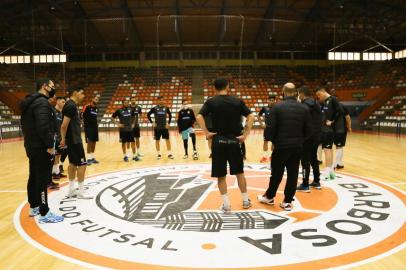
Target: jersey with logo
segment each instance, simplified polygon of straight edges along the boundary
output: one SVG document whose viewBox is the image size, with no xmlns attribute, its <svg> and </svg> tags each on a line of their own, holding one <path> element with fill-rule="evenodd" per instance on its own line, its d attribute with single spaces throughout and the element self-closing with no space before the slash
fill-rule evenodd
<svg viewBox="0 0 406 270">
<path fill-rule="evenodd" d="M 124 107 L 120 109 L 119 109 L 115 112 L 114 112 L 112 116 L 113 118 L 117 118 L 118 117 L 120 122 L 123 126 L 124 127 L 120 127 L 120 131 L 131 131 L 132 129 L 133 116 L 133 112 L 131 108 L 129 107 Z"/>
</svg>

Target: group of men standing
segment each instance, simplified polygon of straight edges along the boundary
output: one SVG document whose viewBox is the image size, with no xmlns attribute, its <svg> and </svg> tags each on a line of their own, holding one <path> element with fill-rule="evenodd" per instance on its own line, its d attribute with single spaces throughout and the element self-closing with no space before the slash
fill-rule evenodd
<svg viewBox="0 0 406 270">
<path fill-rule="evenodd" d="M 348 110 L 323 88 L 316 89 L 317 102 L 312 92 L 305 86 L 297 90 L 292 82 L 283 86 L 283 101 L 275 102 L 275 97 L 269 97 L 268 105 L 261 110 L 259 116 L 263 117 L 264 137 L 262 162 L 266 161 L 269 154 L 268 141 L 272 142 L 271 171 L 269 186 L 264 195 L 257 197 L 261 203 L 273 205 L 276 193 L 286 167 L 287 173 L 287 180 L 284 199 L 279 205 L 286 210 L 291 210 L 296 190 L 310 193 L 310 187 L 321 189 L 319 163 L 317 156 L 317 150 L 320 143 L 324 150 L 326 158 L 324 180 L 331 180 L 335 178 L 334 168 L 342 168 L 342 149 L 345 145 L 347 131 L 352 131 Z M 87 165 L 98 163 L 94 155 L 96 143 L 98 141 L 97 104 L 99 99 L 96 95 L 81 113 L 78 108 L 85 96 L 83 88 L 74 88 L 68 92 L 67 100 L 61 97 L 55 98 L 55 88 L 52 80 L 46 79 L 37 81 L 37 92 L 26 97 L 21 106 L 22 116 L 21 120 L 24 137 L 24 144 L 29 161 L 28 200 L 30 204 L 30 216 L 40 216 L 39 223 L 54 223 L 63 221 L 63 217 L 55 214 L 49 210 L 47 198 L 47 187 L 51 182 L 52 176 L 62 175 L 59 169 L 60 155 L 68 156 L 69 160 L 68 174 L 69 184 L 68 198 L 75 196 L 79 199 L 86 199 L 84 192 L 84 178 Z M 242 207 L 247 210 L 251 205 L 244 173 L 244 142 L 250 133 L 254 120 L 253 114 L 241 99 L 228 95 L 228 81 L 221 78 L 213 82 L 218 94 L 207 100 L 196 118 L 186 99 L 182 103 L 182 108 L 178 113 L 177 122 L 178 130 L 182 137 L 185 152 L 184 159 L 188 158 L 188 138 L 192 138 L 193 158 L 198 159 L 194 126 L 196 120 L 211 143 L 212 177 L 216 177 L 223 202 L 220 210 L 228 214 L 231 210 L 231 204 L 227 194 L 226 176 L 228 163 L 231 175 L 236 175 L 242 196 Z M 121 107 L 112 116 L 119 126 L 120 138 L 125 163 L 129 161 L 128 151 L 131 147 L 133 160 L 138 161 L 142 156 L 140 152 L 140 122 L 142 111 L 133 98 L 130 105 L 128 101 L 124 100 Z M 161 159 L 160 146 L 160 139 L 165 139 L 169 159 L 173 159 L 169 137 L 169 128 L 172 118 L 170 110 L 164 103 L 163 96 L 159 96 L 157 105 L 146 114 L 153 126 L 157 159 Z M 81 125 L 83 119 L 88 159 L 86 159 L 81 135 Z M 303 182 L 297 186 L 300 162 L 303 168 Z M 337 157 L 333 167 L 332 147 L 334 143 L 337 148 Z M 309 184 L 310 167 L 313 171 L 313 182 Z M 210 129 L 206 125 L 206 118 L 210 118 Z M 242 118 L 246 118 L 245 126 L 242 123 Z"/>
<path fill-rule="evenodd" d="M 286 168 L 287 174 L 287 180 L 284 193 L 284 200 L 280 203 L 280 207 L 289 212 L 292 208 L 292 204 L 296 191 L 310 192 L 310 187 L 321 190 L 319 162 L 317 158 L 317 150 L 320 144 L 325 151 L 326 159 L 325 170 L 323 174 L 324 180 L 331 180 L 335 179 L 334 169 L 343 168 L 342 161 L 342 149 L 345 145 L 347 131 L 351 131 L 351 124 L 348 112 L 335 96 L 330 95 L 323 86 L 314 93 L 304 86 L 297 90 L 293 83 L 286 83 L 283 87 L 283 100 L 277 103 L 274 96 L 269 96 L 268 105 L 259 111 L 260 122 L 264 130 L 264 138 L 262 162 L 266 162 L 269 156 L 268 147 L 268 142 L 272 142 L 271 171 L 269 186 L 264 195 L 258 196 L 258 200 L 262 203 L 273 205 L 276 193 Z M 243 200 L 243 208 L 248 209 L 251 204 L 247 193 L 246 182 L 243 169 L 244 152 L 242 146 L 252 127 L 253 116 L 242 100 L 228 95 L 228 82 L 224 79 L 217 79 L 214 84 L 218 95 L 207 100 L 199 113 L 197 120 L 208 138 L 213 140 L 212 151 L 212 177 L 217 177 L 219 190 L 223 200 L 221 210 L 225 213 L 231 212 L 231 205 L 227 193 L 227 186 L 225 180 L 228 162 L 231 174 L 236 175 Z M 337 154 L 335 166 L 333 166 L 332 147 L 335 143 L 337 150 Z M 300 164 L 302 164 L 303 180 L 301 184 L 297 186 Z M 210 130 L 206 126 L 205 120 L 206 116 L 211 116 L 212 126 Z M 313 171 L 313 182 L 309 184 L 310 167 Z M 241 121 L 242 116 L 247 120 L 244 128 Z"/>
</svg>

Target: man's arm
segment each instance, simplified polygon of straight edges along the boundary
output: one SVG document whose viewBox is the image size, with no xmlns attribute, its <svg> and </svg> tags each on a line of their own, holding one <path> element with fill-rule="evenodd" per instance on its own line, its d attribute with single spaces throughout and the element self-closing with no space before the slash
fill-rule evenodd
<svg viewBox="0 0 406 270">
<path fill-rule="evenodd" d="M 271 109 L 270 116 L 270 139 L 273 144 L 276 137 L 277 128 L 278 124 L 277 115 L 276 107 L 274 107 Z"/>
<path fill-rule="evenodd" d="M 346 116 L 345 114 L 346 126 L 348 132 L 352 132 L 351 122 L 351 118 L 349 114 L 347 114 Z"/>
<path fill-rule="evenodd" d="M 51 129 L 50 121 L 51 117 L 51 109 L 49 103 L 46 101 L 40 103 L 37 107 L 33 109 L 33 113 L 35 118 L 37 121 L 35 121 L 35 126 L 37 133 L 44 144 L 47 148 L 49 153 L 53 152 L 52 151 L 54 139 L 54 135 Z"/>
<path fill-rule="evenodd" d="M 249 135 L 254 122 L 255 118 L 252 112 L 246 116 L 246 122 L 244 130 L 242 135 L 237 137 L 237 138 L 241 143 L 244 142 Z"/>
<path fill-rule="evenodd" d="M 217 133 L 209 132 L 208 130 L 205 123 L 204 117 L 203 115 L 199 113 L 196 118 L 197 122 L 205 134 L 206 138 L 210 139 L 211 138 Z"/>
<path fill-rule="evenodd" d="M 166 107 L 166 113 L 168 116 L 168 124 L 167 124 L 169 128 L 172 119 L 172 115 L 170 111 L 169 107 Z"/>
<path fill-rule="evenodd" d="M 61 147 L 65 147 L 66 143 L 66 135 L 68 127 L 69 124 L 71 120 L 72 119 L 65 115 L 64 114 L 63 119 L 61 126 L 61 140 L 60 145 Z"/>
</svg>

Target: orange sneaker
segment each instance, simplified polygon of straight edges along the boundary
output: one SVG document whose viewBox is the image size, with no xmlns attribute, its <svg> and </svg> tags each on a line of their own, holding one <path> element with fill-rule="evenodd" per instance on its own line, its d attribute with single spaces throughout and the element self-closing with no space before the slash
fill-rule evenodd
<svg viewBox="0 0 406 270">
<path fill-rule="evenodd" d="M 268 161 L 269 160 L 265 157 L 263 157 L 260 159 L 260 163 L 264 163 Z"/>
</svg>

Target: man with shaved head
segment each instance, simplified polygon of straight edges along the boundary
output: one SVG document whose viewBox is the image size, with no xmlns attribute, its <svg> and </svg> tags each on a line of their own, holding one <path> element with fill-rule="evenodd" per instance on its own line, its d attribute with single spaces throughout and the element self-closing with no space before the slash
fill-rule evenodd
<svg viewBox="0 0 406 270">
<path fill-rule="evenodd" d="M 284 98 L 283 101 L 273 106 L 271 110 L 270 123 L 270 139 L 274 147 L 271 159 L 271 174 L 269 187 L 263 196 L 258 196 L 258 200 L 262 203 L 273 205 L 277 190 L 282 179 L 286 166 L 287 174 L 287 181 L 284 192 L 285 196 L 283 201 L 280 203 L 280 207 L 287 211 L 292 210 L 292 203 L 296 190 L 299 169 L 299 165 L 304 141 L 311 135 L 312 131 L 310 111 L 306 106 L 297 101 L 297 91 L 294 84 L 289 82 L 284 85 L 282 90 Z"/>
</svg>

